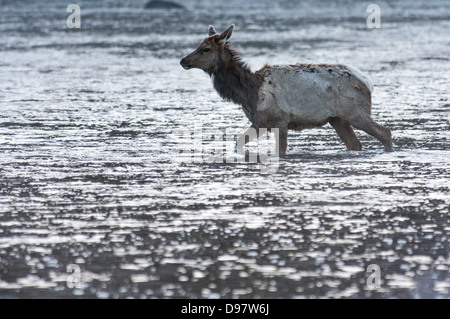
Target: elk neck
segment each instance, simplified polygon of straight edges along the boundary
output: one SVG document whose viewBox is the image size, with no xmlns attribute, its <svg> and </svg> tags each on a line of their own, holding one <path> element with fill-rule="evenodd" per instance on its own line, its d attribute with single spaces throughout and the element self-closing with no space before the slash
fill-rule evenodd
<svg viewBox="0 0 450 319">
<path fill-rule="evenodd" d="M 255 127 L 259 127 L 259 122 L 256 110 L 259 97 L 259 90 L 262 84 L 263 80 L 261 75 L 253 73 L 250 69 L 241 59 L 238 53 L 226 44 L 222 53 L 218 58 L 217 62 L 212 69 L 208 73 L 212 78 L 214 87 L 222 98 L 228 101 L 231 101 L 242 106 L 245 114 Z"/>
</svg>

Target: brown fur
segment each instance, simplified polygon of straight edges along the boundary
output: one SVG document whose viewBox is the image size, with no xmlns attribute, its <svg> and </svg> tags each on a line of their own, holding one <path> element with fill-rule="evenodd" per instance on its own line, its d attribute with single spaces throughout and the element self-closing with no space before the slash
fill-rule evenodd
<svg viewBox="0 0 450 319">
<path fill-rule="evenodd" d="M 256 127 L 260 125 L 256 110 L 259 96 L 258 95 L 259 89 L 264 81 L 261 73 L 253 73 L 250 69 L 241 59 L 237 51 L 231 48 L 229 44 L 221 42 L 221 35 L 215 34 L 206 38 L 195 51 L 183 59 L 182 64 L 188 65 L 189 68 L 194 67 L 200 68 L 212 77 L 214 87 L 222 98 L 228 101 L 231 101 L 242 106 L 245 114 L 252 124 Z M 204 63 L 205 58 L 210 51 L 215 55 L 208 63 Z M 210 50 L 204 53 L 205 48 Z"/>
<path fill-rule="evenodd" d="M 259 121 L 256 110 L 259 96 L 258 93 L 263 80 L 261 75 L 253 73 L 245 63 L 241 59 L 237 52 L 231 48 L 227 43 L 223 48 L 223 51 L 210 74 L 213 78 L 214 87 L 223 99 L 242 105 L 244 112 L 249 120 L 255 127 L 259 127 Z"/>
<path fill-rule="evenodd" d="M 253 72 L 241 59 L 237 51 L 233 50 L 228 43 L 234 29 L 233 24 L 221 34 L 216 33 L 214 28 L 210 26 L 207 37 L 194 52 L 182 59 L 180 63 L 185 69 L 200 68 L 212 77 L 214 87 L 223 99 L 242 105 L 244 112 L 253 125 L 238 140 L 238 147 L 242 146 L 259 135 L 251 133 L 260 128 L 277 128 L 277 148 L 282 156 L 287 150 L 287 138 L 289 129 L 300 130 L 317 127 L 330 123 L 349 150 L 361 150 L 362 146 L 352 128 L 360 129 L 375 137 L 384 144 L 386 151 L 393 151 L 391 131 L 377 123 L 371 117 L 371 94 L 373 87 L 370 81 L 353 69 L 344 65 L 316 64 L 300 64 L 280 66 L 271 66 L 267 64 L 257 72 Z M 326 87 L 310 85 L 325 78 Z M 299 86 L 293 86 L 298 77 L 303 79 Z M 291 107 L 300 102 L 300 106 L 292 111 Z M 290 99 L 290 104 L 285 103 Z"/>
</svg>

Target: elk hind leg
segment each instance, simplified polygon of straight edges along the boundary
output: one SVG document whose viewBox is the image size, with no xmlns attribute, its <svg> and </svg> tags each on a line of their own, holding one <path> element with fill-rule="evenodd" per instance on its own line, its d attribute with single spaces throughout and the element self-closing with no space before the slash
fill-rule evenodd
<svg viewBox="0 0 450 319">
<path fill-rule="evenodd" d="M 350 120 L 350 122 L 355 128 L 360 129 L 379 140 L 384 146 L 386 152 L 394 152 L 392 140 L 392 135 L 390 129 L 387 128 L 377 123 L 369 116 L 367 117 L 360 118 L 362 117 L 355 118 Z"/>
<path fill-rule="evenodd" d="M 346 144 L 347 150 L 356 151 L 362 151 L 362 145 L 355 133 L 350 123 L 338 117 L 334 117 L 329 122 L 336 131 L 341 140 Z"/>
</svg>

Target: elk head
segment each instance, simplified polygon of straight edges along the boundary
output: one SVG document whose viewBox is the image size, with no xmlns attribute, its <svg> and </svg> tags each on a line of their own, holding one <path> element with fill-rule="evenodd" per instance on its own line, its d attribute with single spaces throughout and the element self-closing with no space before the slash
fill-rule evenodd
<svg viewBox="0 0 450 319">
<path fill-rule="evenodd" d="M 217 33 L 213 26 L 209 26 L 208 36 L 195 51 L 188 55 L 180 61 L 182 67 L 187 70 L 194 68 L 200 69 L 210 74 L 213 74 L 219 62 L 224 60 L 225 49 L 225 45 L 229 40 L 233 33 L 235 26 L 233 23 L 227 30 L 220 34 Z"/>
</svg>

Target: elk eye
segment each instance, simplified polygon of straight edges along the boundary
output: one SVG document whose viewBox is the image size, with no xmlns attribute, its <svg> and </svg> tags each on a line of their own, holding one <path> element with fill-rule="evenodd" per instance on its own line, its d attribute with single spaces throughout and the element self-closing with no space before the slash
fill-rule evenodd
<svg viewBox="0 0 450 319">
<path fill-rule="evenodd" d="M 202 51 L 205 52 L 209 52 L 211 50 L 208 48 L 206 48 Z"/>
</svg>

